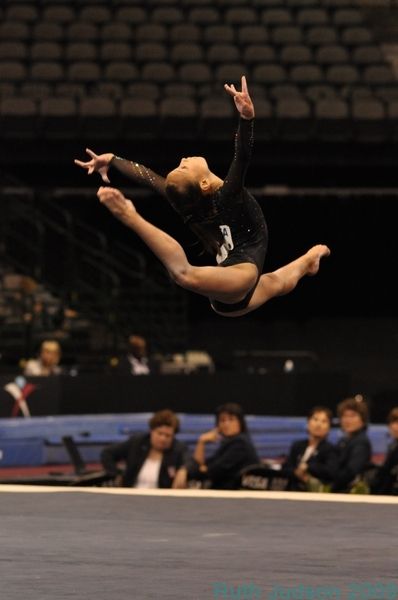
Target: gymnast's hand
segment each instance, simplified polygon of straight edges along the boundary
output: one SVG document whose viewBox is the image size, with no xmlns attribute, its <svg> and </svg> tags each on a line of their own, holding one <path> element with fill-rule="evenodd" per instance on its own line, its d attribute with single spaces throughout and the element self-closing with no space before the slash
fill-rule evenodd
<svg viewBox="0 0 398 600">
<path fill-rule="evenodd" d="M 132 202 L 125 197 L 120 190 L 109 187 L 100 187 L 98 190 L 97 195 L 101 203 L 105 205 L 115 217 L 123 221 L 136 214 L 136 209 Z"/>
<path fill-rule="evenodd" d="M 225 83 L 224 88 L 228 94 L 232 96 L 234 100 L 237 109 L 242 117 L 243 118 L 249 120 L 253 119 L 255 115 L 254 106 L 249 94 L 245 75 L 241 77 L 241 91 L 237 91 L 234 84 L 229 85 Z"/>
<path fill-rule="evenodd" d="M 77 165 L 87 170 L 89 176 L 94 172 L 98 172 L 105 183 L 110 183 L 108 176 L 109 165 L 115 154 L 109 153 L 97 155 L 90 149 L 86 148 L 86 152 L 92 159 L 86 162 L 75 159 L 74 162 Z"/>
</svg>

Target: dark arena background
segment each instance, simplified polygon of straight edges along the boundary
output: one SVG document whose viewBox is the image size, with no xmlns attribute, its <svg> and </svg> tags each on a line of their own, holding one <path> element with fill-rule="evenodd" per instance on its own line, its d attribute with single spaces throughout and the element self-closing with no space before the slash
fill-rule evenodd
<svg viewBox="0 0 398 600">
<path fill-rule="evenodd" d="M 63 435 L 73 435 L 85 461 L 98 470 L 101 449 L 132 432 L 145 429 L 150 414 L 165 407 L 176 411 L 187 425 L 181 431 L 191 449 L 202 432 L 214 426 L 214 410 L 224 402 L 238 402 L 250 419 L 262 459 L 283 460 L 292 441 L 305 432 L 305 417 L 314 405 L 327 405 L 334 413 L 333 435 L 338 436 L 337 403 L 359 393 L 369 405 L 373 461 L 382 462 L 388 445 L 387 414 L 398 405 L 397 179 L 398 99 L 398 2 L 389 0 L 1 0 L 0 9 L 0 457 L 1 566 L 6 599 L 35 598 L 202 598 L 320 598 L 319 585 L 336 599 L 395 600 L 398 588 L 391 558 L 395 498 L 382 496 L 314 495 L 296 492 L 239 490 L 230 494 L 207 490 L 163 491 L 53 488 L 70 482 L 71 465 L 62 443 Z M 269 226 L 269 247 L 263 272 L 271 272 L 322 242 L 332 250 L 315 277 L 305 277 L 291 294 L 273 300 L 249 315 L 230 320 L 213 312 L 207 299 L 179 288 L 140 239 L 111 215 L 95 196 L 102 179 L 74 165 L 74 159 L 87 160 L 86 148 L 131 159 L 164 176 L 186 156 L 205 156 L 212 171 L 223 179 L 232 160 L 238 115 L 223 83 L 239 84 L 245 74 L 256 111 L 254 151 L 245 182 L 260 204 Z M 120 188 L 146 219 L 178 239 L 192 264 L 206 265 L 212 262 L 165 200 L 110 169 L 111 186 Z M 24 376 L 24 366 L 47 338 L 61 344 L 63 373 L 56 377 Z M 148 344 L 152 374 L 137 378 L 119 369 L 130 334 L 143 336 Z M 26 394 L 27 412 L 15 400 L 15 387 Z M 68 479 L 51 477 L 67 470 Z"/>
</svg>

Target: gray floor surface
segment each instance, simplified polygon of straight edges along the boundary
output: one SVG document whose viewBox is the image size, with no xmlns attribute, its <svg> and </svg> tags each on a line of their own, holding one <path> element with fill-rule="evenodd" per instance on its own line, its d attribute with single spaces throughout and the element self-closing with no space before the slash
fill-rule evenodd
<svg viewBox="0 0 398 600">
<path fill-rule="evenodd" d="M 398 597 L 398 577 L 397 504 L 306 502 L 278 499 L 234 499 L 200 497 L 173 497 L 97 494 L 82 491 L 47 493 L 0 493 L 0 600 L 53 600 L 74 598 L 100 600 L 182 599 L 187 600 L 239 599 L 298 600 L 394 600 Z"/>
</svg>

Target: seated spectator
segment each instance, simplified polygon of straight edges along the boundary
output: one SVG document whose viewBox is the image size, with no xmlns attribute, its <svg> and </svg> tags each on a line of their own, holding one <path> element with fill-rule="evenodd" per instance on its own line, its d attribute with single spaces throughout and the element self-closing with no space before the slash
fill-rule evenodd
<svg viewBox="0 0 398 600">
<path fill-rule="evenodd" d="M 394 407 L 389 413 L 387 419 L 388 427 L 391 438 L 384 461 L 377 469 L 371 483 L 371 492 L 374 494 L 398 495 L 398 407 Z"/>
<path fill-rule="evenodd" d="M 183 443 L 174 438 L 179 429 L 179 419 L 173 411 L 167 409 L 156 412 L 149 421 L 149 432 L 135 435 L 123 442 L 111 445 L 103 450 L 101 454 L 101 462 L 108 474 L 115 478 L 115 485 L 121 487 L 148 488 L 186 488 L 186 467 L 189 457 L 188 447 Z M 119 464 L 122 460 L 125 464 L 125 469 L 120 469 Z"/>
<path fill-rule="evenodd" d="M 370 441 L 367 434 L 368 412 L 367 404 L 361 395 L 357 395 L 354 397 L 350 397 L 340 402 L 337 408 L 337 413 L 340 420 L 340 426 L 343 432 L 343 437 L 337 442 L 338 458 L 338 471 L 332 487 L 332 492 L 340 492 L 363 493 L 367 492 L 366 485 L 361 486 L 361 478 L 366 470 L 370 465 L 372 450 Z"/>
<path fill-rule="evenodd" d="M 288 490 L 296 491 L 312 491 L 316 492 L 327 491 L 336 474 L 337 468 L 337 455 L 336 448 L 327 440 L 332 424 L 332 413 L 328 408 L 321 406 L 315 406 L 308 415 L 307 423 L 308 437 L 304 439 L 295 441 L 291 446 L 288 456 L 283 466 L 283 471 L 289 478 Z"/>
<path fill-rule="evenodd" d="M 61 348 L 59 342 L 55 340 L 45 340 L 41 343 L 38 358 L 34 359 L 29 359 L 24 366 L 23 373 L 26 376 L 47 376 L 63 374 L 64 370 L 60 365 L 61 355 Z"/>
<path fill-rule="evenodd" d="M 202 486 L 217 489 L 238 489 L 239 487 L 241 469 L 249 465 L 260 462 L 256 450 L 249 437 L 247 427 L 242 409 L 239 404 L 228 403 L 219 407 L 216 412 L 216 428 L 201 435 L 198 440 L 188 474 L 188 479 L 192 481 L 200 481 Z M 206 445 L 214 443 L 220 441 L 220 445 L 210 457 L 206 459 Z"/>
<path fill-rule="evenodd" d="M 147 342 L 144 337 L 137 335 L 130 335 L 128 339 L 128 345 L 127 354 L 119 359 L 117 367 L 119 371 L 135 375 L 149 375 L 151 371 L 151 367 L 149 362 Z"/>
</svg>

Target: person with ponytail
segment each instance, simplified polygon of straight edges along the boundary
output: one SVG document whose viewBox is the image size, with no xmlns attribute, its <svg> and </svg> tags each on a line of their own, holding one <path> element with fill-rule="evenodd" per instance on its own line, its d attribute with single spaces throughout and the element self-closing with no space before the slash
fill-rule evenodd
<svg viewBox="0 0 398 600">
<path fill-rule="evenodd" d="M 245 179 L 253 147 L 255 111 L 248 89 L 246 78 L 242 75 L 240 92 L 233 84 L 224 86 L 225 90 L 233 99 L 239 115 L 238 129 L 235 138 L 235 152 L 227 175 L 223 180 L 211 171 L 204 157 L 197 156 L 182 158 L 179 164 L 164 178 L 143 165 L 121 158 L 110 153 L 98 155 L 87 149 L 90 159 L 86 162 L 75 159 L 75 163 L 91 174 L 97 171 L 105 184 L 110 184 L 108 173 L 110 169 L 116 169 L 138 184 L 145 185 L 166 198 L 185 223 L 202 243 L 205 250 L 213 256 L 215 264 L 208 266 L 197 266 L 190 264 L 183 248 L 176 240 L 138 214 L 132 201 L 126 198 L 120 190 L 102 185 L 97 193 L 100 202 L 106 206 L 114 216 L 136 233 L 160 260 L 174 281 L 183 288 L 209 298 L 212 309 L 222 316 L 238 317 L 256 309 L 272 298 L 290 293 L 304 275 L 314 275 L 319 271 L 320 260 L 330 254 L 329 248 L 322 244 L 315 245 L 296 259 L 272 272 L 262 273 L 268 245 L 268 231 L 263 212 L 257 201 L 245 186 Z"/>
</svg>

